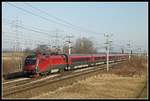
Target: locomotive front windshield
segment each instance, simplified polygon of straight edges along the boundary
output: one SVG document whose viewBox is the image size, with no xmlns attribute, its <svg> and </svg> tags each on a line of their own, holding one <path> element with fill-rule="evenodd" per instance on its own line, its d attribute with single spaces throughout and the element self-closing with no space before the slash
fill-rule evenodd
<svg viewBox="0 0 150 101">
<path fill-rule="evenodd" d="M 36 57 L 34 56 L 27 56 L 25 60 L 25 65 L 29 65 L 27 64 L 34 65 L 36 62 Z"/>
</svg>

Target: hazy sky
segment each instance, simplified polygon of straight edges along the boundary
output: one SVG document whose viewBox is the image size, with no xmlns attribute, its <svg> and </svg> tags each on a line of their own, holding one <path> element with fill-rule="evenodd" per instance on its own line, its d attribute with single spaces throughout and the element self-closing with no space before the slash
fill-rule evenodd
<svg viewBox="0 0 150 101">
<path fill-rule="evenodd" d="M 9 21 L 15 20 L 16 16 L 17 17 L 21 20 L 22 24 L 47 30 L 51 31 L 57 29 L 64 31 L 59 33 L 59 36 L 62 37 L 70 34 L 74 36 L 74 38 L 81 37 L 87 37 L 95 41 L 96 44 L 103 44 L 106 40 L 103 34 L 104 33 L 113 34 L 112 38 L 114 45 L 122 45 L 126 46 L 126 45 L 130 39 L 131 42 L 133 47 L 140 47 L 145 50 L 147 46 L 148 48 L 148 3 L 146 2 L 113 2 L 57 2 L 59 3 L 53 2 L 27 2 L 29 3 L 33 6 L 38 8 L 44 11 L 53 16 L 57 17 L 70 23 L 77 26 L 93 31 L 99 33 L 99 34 L 82 31 L 73 30 L 72 28 L 51 22 L 51 20 L 61 23 L 60 21 L 55 19 L 28 6 L 22 2 L 21 3 L 9 2 L 10 3 L 15 5 L 18 7 L 22 8 L 40 16 L 46 17 L 49 21 L 45 20 L 41 18 L 30 14 L 12 6 L 4 2 L 2 4 L 2 16 L 6 21 L 11 20 Z M 48 37 L 40 35 L 35 35 L 35 32 L 33 35 L 34 38 L 38 37 L 42 38 L 46 40 L 46 37 L 48 40 Z M 32 32 L 31 33 L 27 32 L 23 32 L 23 34 L 30 36 Z M 50 35 L 54 35 L 54 32 L 50 32 Z M 5 31 L 4 28 L 3 31 Z"/>
</svg>

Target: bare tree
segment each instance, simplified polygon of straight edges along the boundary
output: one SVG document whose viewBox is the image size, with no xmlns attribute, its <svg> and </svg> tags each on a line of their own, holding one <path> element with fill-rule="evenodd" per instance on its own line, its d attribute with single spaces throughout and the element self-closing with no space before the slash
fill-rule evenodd
<svg viewBox="0 0 150 101">
<path fill-rule="evenodd" d="M 92 41 L 86 38 L 78 38 L 76 41 L 75 45 L 72 47 L 75 49 L 75 53 L 84 54 L 89 54 L 96 53 L 97 52 L 93 45 L 94 45 Z"/>
</svg>

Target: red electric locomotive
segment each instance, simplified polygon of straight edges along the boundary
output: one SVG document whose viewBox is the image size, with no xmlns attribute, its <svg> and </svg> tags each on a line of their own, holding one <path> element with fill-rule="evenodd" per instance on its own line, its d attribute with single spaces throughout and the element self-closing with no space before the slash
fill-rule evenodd
<svg viewBox="0 0 150 101">
<path fill-rule="evenodd" d="M 30 55 L 26 57 L 24 66 L 23 70 L 24 74 L 32 75 L 33 73 L 33 75 L 36 74 L 41 74 L 52 73 L 60 71 L 63 71 L 67 66 L 68 61 L 65 54 L 63 55 L 64 54 L 60 55 L 46 55 L 38 54 L 36 55 Z"/>
</svg>

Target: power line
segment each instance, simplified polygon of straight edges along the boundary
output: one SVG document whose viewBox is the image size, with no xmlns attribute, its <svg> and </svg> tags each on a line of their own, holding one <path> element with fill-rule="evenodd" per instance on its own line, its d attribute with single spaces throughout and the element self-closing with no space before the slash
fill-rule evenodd
<svg viewBox="0 0 150 101">
<path fill-rule="evenodd" d="M 48 34 L 50 33 L 47 33 L 35 30 L 21 26 L 17 26 L 19 27 L 26 30 L 31 31 L 38 33 L 42 34 L 40 33 L 47 35 L 48 36 L 52 36 Z"/>
<path fill-rule="evenodd" d="M 30 14 L 41 18 L 47 21 L 48 21 L 61 25 L 68 27 L 68 26 L 65 25 L 57 22 L 50 19 L 48 19 L 45 17 L 39 15 L 31 12 L 22 8 L 15 5 L 11 3 L 6 2 L 8 3 L 8 4 L 23 11 Z"/>
<path fill-rule="evenodd" d="M 68 28 L 69 27 L 73 29 L 74 29 L 74 28 L 61 23 L 59 23 L 50 19 L 45 18 L 47 17 L 40 16 L 29 11 L 22 8 L 18 7 L 15 5 L 11 3 L 6 2 L 10 5 L 13 6 L 14 6 L 14 7 L 19 9 L 27 13 L 29 13 L 35 16 L 39 17 L 43 19 L 57 24 L 62 25 Z M 97 34 L 101 35 L 103 33 L 99 33 L 92 31 L 88 30 L 88 32 Z M 41 10 L 40 9 L 40 11 L 41 11 Z M 84 30 L 85 30 L 85 29 L 84 28 Z M 80 29 L 80 31 L 81 31 L 81 30 Z M 86 30 L 86 32 L 87 32 L 87 31 Z"/>
<path fill-rule="evenodd" d="M 55 38 L 54 43 L 56 45 L 51 46 L 54 47 L 58 50 L 59 47 L 58 42 L 59 44 L 59 39 L 57 39 L 61 36 L 58 36 L 58 32 L 65 32 L 57 29 L 53 31 L 55 34 L 56 35 L 50 36 Z"/>
<path fill-rule="evenodd" d="M 36 29 L 40 31 L 46 32 L 50 33 L 48 32 L 52 32 L 52 31 L 44 29 L 39 28 L 38 29 L 36 25 L 36 27 L 30 26 L 23 24 L 21 25 L 26 26 L 30 28 Z M 6 22 L 2 22 L 5 24 L 13 24 L 11 23 L 12 21 L 11 20 L 7 21 L 4 19 Z M 8 20 L 8 19 L 7 18 L 7 20 Z"/>
<path fill-rule="evenodd" d="M 41 34 L 41 33 L 48 36 L 49 37 L 45 37 L 49 40 L 51 37 L 55 37 L 51 35 L 48 35 L 50 34 L 42 31 L 34 30 L 31 28 L 29 28 L 17 25 L 18 27 L 23 29 L 29 31 L 35 32 Z M 13 24 L 9 22 L 8 22 L 5 24 Z M 11 33 L 12 35 L 12 32 L 8 32 L 6 33 Z M 53 32 L 55 31 L 50 31 Z M 47 38 L 50 37 L 49 39 Z M 23 25 L 24 25 L 24 24 L 23 23 Z M 30 25 L 30 27 L 31 27 L 31 26 Z M 36 37 L 36 39 L 37 39 L 37 38 Z M 57 41 L 57 40 L 56 39 L 56 41 Z"/>
<path fill-rule="evenodd" d="M 16 26 L 26 30 L 31 31 L 38 33 L 42 34 L 40 33 L 47 35 L 47 36 L 51 36 L 52 35 L 48 35 L 50 34 L 42 31 L 40 31 L 34 30 L 30 28 L 25 27 L 18 25 L 16 25 Z M 13 24 L 11 23 L 6 23 L 9 24 Z"/>
<path fill-rule="evenodd" d="M 1 39 L 6 40 L 8 39 L 12 41 L 15 39 L 15 36 L 11 34 L 14 34 L 16 33 L 8 32 L 2 32 L 5 33 L 10 33 L 10 34 L 6 34 L 2 36 L 4 37 Z M 24 38 L 24 40 L 36 40 L 32 38 L 32 36 L 27 36 L 29 37 L 22 36 L 24 37 L 19 39 L 22 40 L 21 42 L 22 42 Z M 46 38 L 42 38 L 40 37 L 35 39 L 37 40 L 35 41 L 40 40 L 42 39 L 43 40 L 48 40 L 47 36 Z"/>
<path fill-rule="evenodd" d="M 51 13 L 51 15 L 48 13 L 36 7 L 35 7 L 28 3 L 23 3 L 26 4 L 28 6 L 29 6 L 34 9 L 36 9 L 36 10 L 41 12 L 49 16 L 50 17 L 51 17 L 64 23 L 75 27 L 76 28 L 81 29 L 79 30 L 89 31 L 87 32 L 98 33 L 96 32 L 95 32 L 88 30 L 84 28 L 82 28 L 78 26 L 72 24 L 68 22 L 57 17 L 52 15 Z M 98 34 L 100 34 L 99 32 Z"/>
<path fill-rule="evenodd" d="M 50 17 L 51 17 L 65 23 L 71 25 L 73 24 L 70 24 L 70 23 L 63 20 L 48 13 L 36 7 L 35 7 L 28 3 L 23 3 L 27 5 L 27 6 L 31 6 L 30 7 L 39 11 L 43 13 L 44 13 Z"/>
</svg>

